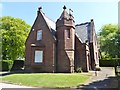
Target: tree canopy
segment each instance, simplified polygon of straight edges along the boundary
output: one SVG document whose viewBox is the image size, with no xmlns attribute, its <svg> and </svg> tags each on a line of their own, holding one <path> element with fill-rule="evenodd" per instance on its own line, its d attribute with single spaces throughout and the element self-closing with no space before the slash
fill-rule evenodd
<svg viewBox="0 0 120 90">
<path fill-rule="evenodd" d="M 26 24 L 26 22 L 25 21 L 21 19 L 8 16 L 5 16 L 0 18 L 1 22 L 0 23 L 0 27 L 2 35 L 2 59 L 6 60 L 8 59 L 15 60 L 20 57 L 21 58 L 25 57 L 24 56 L 25 46 L 25 42 L 31 27 L 30 25 Z"/>
<path fill-rule="evenodd" d="M 102 53 L 102 56 L 105 57 L 109 57 L 113 58 L 118 57 L 120 58 L 120 27 L 119 29 L 118 25 L 111 24 L 107 24 L 103 26 L 100 31 L 99 36 L 100 45 L 100 49 Z"/>
</svg>

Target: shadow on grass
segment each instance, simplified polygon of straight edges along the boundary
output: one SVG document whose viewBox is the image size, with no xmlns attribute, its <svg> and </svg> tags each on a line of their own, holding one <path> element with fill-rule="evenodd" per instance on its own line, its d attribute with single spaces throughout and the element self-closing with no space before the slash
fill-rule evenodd
<svg viewBox="0 0 120 90">
<path fill-rule="evenodd" d="M 0 76 L 5 76 L 13 74 L 27 74 L 32 72 L 27 72 L 23 70 L 17 70 L 13 71 L 7 72 L 0 74 Z"/>
<path fill-rule="evenodd" d="M 7 72 L 0 74 L 0 76 L 4 76 L 14 74 L 13 72 Z"/>
<path fill-rule="evenodd" d="M 83 85 L 77 86 L 77 89 L 88 90 L 120 90 L 120 83 L 118 82 L 118 78 L 116 77 L 109 77 L 103 80 L 95 81 L 91 83 L 90 83 L 87 85 Z"/>
</svg>

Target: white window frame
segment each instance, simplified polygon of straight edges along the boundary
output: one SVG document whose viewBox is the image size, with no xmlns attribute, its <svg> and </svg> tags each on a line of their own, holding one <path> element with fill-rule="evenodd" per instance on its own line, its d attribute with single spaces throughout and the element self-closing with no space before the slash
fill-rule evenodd
<svg viewBox="0 0 120 90">
<path fill-rule="evenodd" d="M 38 63 L 42 63 L 43 61 L 43 51 L 41 50 L 35 50 L 35 56 L 34 57 L 35 61 L 33 62 Z"/>
<path fill-rule="evenodd" d="M 37 33 L 37 40 L 42 40 L 42 30 L 38 30 Z"/>
</svg>

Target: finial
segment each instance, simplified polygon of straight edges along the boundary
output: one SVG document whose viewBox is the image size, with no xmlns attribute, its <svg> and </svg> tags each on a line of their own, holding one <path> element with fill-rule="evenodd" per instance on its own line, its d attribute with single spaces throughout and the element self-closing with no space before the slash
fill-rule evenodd
<svg viewBox="0 0 120 90">
<path fill-rule="evenodd" d="M 91 23 L 93 20 L 94 19 L 91 19 Z"/>
<path fill-rule="evenodd" d="M 65 4 L 63 8 L 65 11 L 66 7 Z"/>
<path fill-rule="evenodd" d="M 39 7 L 38 10 L 40 11 L 42 8 L 43 7 Z"/>
<path fill-rule="evenodd" d="M 72 16 L 73 12 L 73 10 L 71 9 L 69 9 L 69 15 Z"/>
</svg>

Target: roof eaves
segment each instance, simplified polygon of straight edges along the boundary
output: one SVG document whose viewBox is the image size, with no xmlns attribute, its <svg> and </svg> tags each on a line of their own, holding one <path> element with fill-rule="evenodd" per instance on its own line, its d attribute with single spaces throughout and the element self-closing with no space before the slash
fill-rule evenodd
<svg viewBox="0 0 120 90">
<path fill-rule="evenodd" d="M 78 38 L 81 43 L 83 43 L 83 42 L 80 37 L 79 37 L 77 33 L 75 33 L 76 37 Z"/>
<path fill-rule="evenodd" d="M 56 25 L 55 24 L 51 19 L 47 18 L 43 12 L 41 12 L 42 15 L 50 31 L 52 35 L 52 36 L 56 42 L 56 38 L 55 35 L 54 35 L 52 30 L 56 31 L 55 28 Z M 52 22 L 54 26 L 55 27 L 51 27 L 51 26 L 48 21 Z"/>
</svg>

